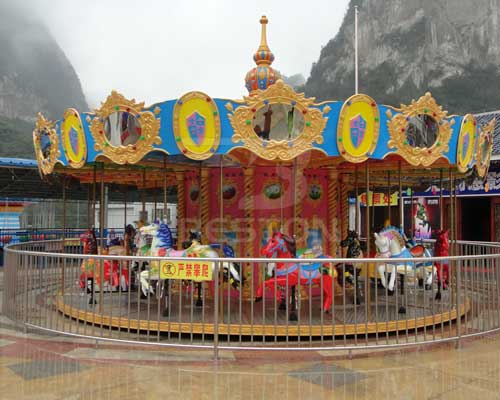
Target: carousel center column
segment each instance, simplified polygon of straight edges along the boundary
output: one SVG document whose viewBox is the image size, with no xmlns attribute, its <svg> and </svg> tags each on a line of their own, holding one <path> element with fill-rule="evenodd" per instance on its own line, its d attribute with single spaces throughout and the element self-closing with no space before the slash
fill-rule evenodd
<svg viewBox="0 0 500 400">
<path fill-rule="evenodd" d="M 305 180 L 303 166 L 297 164 L 295 170 L 294 183 L 294 207 L 293 230 L 293 235 L 296 241 L 296 248 L 306 248 L 306 236 L 304 232 L 303 211 L 303 200 L 304 202 L 303 188 L 306 187 L 304 180 Z"/>
<path fill-rule="evenodd" d="M 254 175 L 255 171 L 253 167 L 249 167 L 244 169 L 244 202 L 245 222 L 245 226 L 243 230 L 244 238 L 243 237 L 244 245 L 244 257 L 255 257 L 255 238 L 256 238 L 254 214 Z M 242 276 L 246 276 L 248 282 L 256 275 L 249 272 L 249 268 L 253 268 L 252 263 L 246 263 L 243 265 Z M 251 283 L 243 286 L 243 296 L 246 298 L 252 298 L 253 295 L 251 291 Z"/>
<path fill-rule="evenodd" d="M 200 230 L 202 233 L 202 239 L 205 241 L 210 241 L 209 222 L 210 215 L 209 210 L 209 192 L 210 170 L 205 167 L 201 167 L 201 177 L 200 200 Z"/>
<path fill-rule="evenodd" d="M 339 215 L 339 195 L 338 184 L 339 175 L 337 171 L 329 171 L 328 180 L 328 226 L 329 248 L 329 253 L 332 257 L 336 257 L 337 255 L 339 244 L 338 213 Z"/>
<path fill-rule="evenodd" d="M 182 249 L 182 244 L 186 239 L 186 235 L 185 231 L 186 221 L 185 211 L 186 203 L 184 181 L 184 172 L 176 172 L 177 190 L 177 243 L 178 249 Z"/>
<path fill-rule="evenodd" d="M 338 184 L 340 188 L 339 193 L 340 213 L 341 219 L 341 225 L 340 234 L 341 238 L 347 237 L 349 226 L 349 209 L 348 194 L 347 177 L 339 174 Z"/>
</svg>

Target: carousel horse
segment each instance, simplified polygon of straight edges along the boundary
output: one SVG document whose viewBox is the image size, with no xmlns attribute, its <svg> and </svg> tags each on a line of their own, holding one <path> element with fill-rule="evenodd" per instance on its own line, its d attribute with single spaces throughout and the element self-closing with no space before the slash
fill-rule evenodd
<svg viewBox="0 0 500 400">
<path fill-rule="evenodd" d="M 82 260 L 81 269 L 81 273 L 79 282 L 81 290 L 86 288 L 87 295 L 90 293 L 89 304 L 96 304 L 94 297 L 95 290 L 94 286 L 94 282 L 95 260 L 91 258 Z M 80 240 L 83 244 L 83 254 L 96 255 L 98 254 L 97 241 L 94 228 L 83 233 L 80 237 Z"/>
<path fill-rule="evenodd" d="M 379 273 L 382 285 L 392 293 L 394 289 L 396 275 L 399 274 L 400 278 L 400 291 L 402 296 L 404 294 L 405 278 L 406 275 L 420 278 L 424 276 L 426 285 L 432 285 L 433 276 L 435 269 L 432 262 L 421 262 L 417 263 L 411 262 L 399 262 L 395 261 L 387 264 L 379 264 L 377 268 Z M 427 257 L 432 257 L 429 251 L 422 245 L 418 245 L 408 249 L 405 245 L 404 236 L 398 228 L 390 226 L 377 233 L 374 233 L 375 239 L 375 244 L 377 248 L 378 257 L 395 259 L 402 258 Z M 401 306 L 398 313 L 406 313 L 405 307 Z M 387 284 L 385 273 L 390 274 L 390 279 Z"/>
<path fill-rule="evenodd" d="M 241 269 L 239 263 L 232 263 L 234 268 L 237 272 L 237 275 L 229 274 L 227 269 L 224 269 L 223 274 L 223 282 L 229 282 L 234 289 L 238 289 L 239 284 L 243 285 L 245 278 L 241 274 Z M 190 230 L 190 235 L 189 240 L 183 242 L 182 245 L 183 249 L 185 250 L 189 249 L 192 245 L 202 246 L 201 232 L 192 230 Z M 212 243 L 209 245 L 212 249 L 217 250 L 221 250 L 225 258 L 234 258 L 235 254 L 234 250 L 229 244 L 225 243 Z M 203 305 L 201 297 L 202 282 L 197 282 L 197 297 L 196 306 L 200 307 Z M 236 276 L 241 280 L 236 280 L 235 277 Z"/>
<path fill-rule="evenodd" d="M 261 255 L 267 258 L 296 258 L 296 243 L 294 239 L 280 232 L 280 231 L 271 229 L 273 232 L 266 244 L 266 246 L 261 249 Z M 290 321 L 297 321 L 296 308 L 296 286 L 292 286 L 290 295 L 291 297 L 291 308 L 289 318 Z M 275 276 L 276 271 L 282 271 L 286 266 L 284 262 L 267 263 L 267 275 L 272 277 Z M 277 286 L 277 292 L 276 294 L 279 300 L 279 310 L 286 310 L 286 303 L 287 301 L 284 288 L 285 287 Z"/>
<path fill-rule="evenodd" d="M 80 280 L 79 284 L 82 289 L 86 288 L 87 293 L 90 294 L 89 304 L 96 304 L 94 297 L 95 290 L 104 288 L 104 284 L 101 285 L 101 279 L 99 273 L 99 266 L 93 258 L 82 260 Z M 127 290 L 129 285 L 128 268 L 120 268 L 119 261 L 115 260 L 104 260 L 103 267 L 104 276 L 103 282 L 109 284 L 113 290 L 120 286 L 122 290 Z M 79 237 L 84 246 L 83 253 L 86 254 L 97 255 L 98 251 L 97 240 L 94 228 L 87 231 Z M 121 251 L 122 247 L 114 245 L 110 247 L 110 250 L 105 250 L 106 254 L 113 255 L 124 255 Z"/>
<path fill-rule="evenodd" d="M 140 228 L 142 234 L 148 234 L 152 235 L 153 239 L 150 250 L 150 256 L 165 257 L 188 257 L 211 258 L 218 258 L 219 254 L 208 245 L 202 245 L 195 239 L 187 249 L 178 251 L 173 248 L 173 240 L 171 232 L 167 225 L 162 222 L 158 224 L 154 224 Z M 142 271 L 140 274 L 141 289 L 144 295 L 155 294 L 150 281 L 156 281 L 159 290 L 157 294 L 161 302 L 165 304 L 165 308 L 163 312 L 164 317 L 168 315 L 168 287 L 165 279 L 164 285 L 160 285 L 159 262 L 152 262 L 149 270 Z M 239 274 L 232 263 L 222 262 L 222 268 L 230 274 L 231 278 L 239 284 L 240 280 Z"/>
<path fill-rule="evenodd" d="M 436 301 L 441 299 L 441 286 L 445 291 L 448 287 L 449 283 L 449 263 L 447 259 L 442 261 L 436 261 L 435 264 L 437 271 L 437 282 L 438 290 L 435 297 Z M 448 230 L 438 230 L 434 250 L 434 257 L 444 257 L 449 256 L 449 247 Z"/>
<path fill-rule="evenodd" d="M 346 264 L 343 266 L 339 264 L 335 266 L 338 276 L 338 281 L 340 286 L 344 287 L 344 280 L 350 280 L 350 277 L 344 277 L 345 273 L 349 273 L 349 275 L 354 277 L 354 282 L 350 281 L 355 285 L 355 294 L 354 301 L 358 306 L 360 303 L 360 294 L 362 289 L 359 283 L 359 277 L 361 274 L 361 270 L 362 264 L 357 263 L 355 264 Z M 347 247 L 347 251 L 346 258 L 363 258 L 363 253 L 359 239 L 356 231 L 349 231 L 347 237 L 340 242 L 341 248 Z"/>
<path fill-rule="evenodd" d="M 324 296 L 323 309 L 327 313 L 332 305 L 332 274 L 334 278 L 336 272 L 329 265 L 319 262 L 317 263 L 296 263 L 291 265 L 288 263 L 278 263 L 274 272 L 274 276 L 264 281 L 257 289 L 254 301 L 258 302 L 262 300 L 264 287 L 272 291 L 276 287 L 294 287 L 300 282 L 301 285 L 321 284 Z M 287 252 L 291 254 L 291 250 L 288 246 L 288 241 L 284 239 L 282 232 L 274 232 L 267 245 L 260 253 L 267 257 L 272 257 L 276 254 L 281 259 L 280 255 Z M 322 254 L 320 246 L 309 252 L 313 258 L 329 258 Z M 282 301 L 282 294 L 280 290 L 275 292 L 278 302 Z"/>
<path fill-rule="evenodd" d="M 148 235 L 141 232 L 140 228 L 135 231 L 130 244 L 131 248 L 131 252 L 137 257 L 145 257 L 149 256 L 151 247 L 152 239 L 151 235 Z M 130 281 L 135 285 L 140 286 L 139 273 L 147 269 L 149 264 L 146 260 L 141 261 L 143 262 L 135 261 L 131 269 L 133 277 Z"/>
</svg>

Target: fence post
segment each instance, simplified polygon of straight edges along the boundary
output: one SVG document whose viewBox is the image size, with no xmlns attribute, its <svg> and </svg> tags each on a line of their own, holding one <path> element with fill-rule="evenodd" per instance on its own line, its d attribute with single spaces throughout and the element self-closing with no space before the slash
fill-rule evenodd
<svg viewBox="0 0 500 400">
<path fill-rule="evenodd" d="M 219 307 L 219 261 L 215 261 L 214 276 L 215 281 L 214 296 L 214 335 L 213 339 L 214 351 L 214 360 L 217 361 L 218 359 L 218 339 Z"/>
<path fill-rule="evenodd" d="M 457 314 L 456 325 L 456 336 L 457 334 L 456 348 L 460 348 L 461 344 L 461 316 L 462 318 L 461 309 L 462 304 L 461 297 L 461 270 L 462 264 L 461 260 L 454 262 L 456 269 L 456 310 Z"/>
</svg>

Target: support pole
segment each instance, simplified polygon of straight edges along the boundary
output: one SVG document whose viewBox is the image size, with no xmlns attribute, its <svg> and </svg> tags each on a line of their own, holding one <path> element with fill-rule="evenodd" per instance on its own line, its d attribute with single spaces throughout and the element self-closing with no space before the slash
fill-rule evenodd
<svg viewBox="0 0 500 400">
<path fill-rule="evenodd" d="M 62 221 L 62 252 L 64 253 L 65 242 L 66 230 L 66 211 L 67 207 L 66 200 L 67 200 L 66 195 L 66 176 L 63 176 L 62 181 L 62 192 L 63 200 Z"/>
<path fill-rule="evenodd" d="M 153 192 L 154 210 L 154 216 L 153 220 L 155 221 L 158 219 L 157 216 L 157 186 L 156 188 L 157 182 L 155 181 L 153 181 Z"/>
<path fill-rule="evenodd" d="M 224 181 L 223 170 L 223 163 L 224 157 L 225 156 L 221 155 L 220 164 L 220 200 L 219 198 L 220 206 L 220 219 L 219 238 L 221 245 L 224 241 L 224 211 L 223 190 Z"/>
<path fill-rule="evenodd" d="M 282 176 L 282 167 L 281 163 L 279 163 L 278 168 L 279 182 L 281 194 L 280 197 L 280 231 L 283 232 L 284 223 L 284 219 L 283 202 L 285 194 L 284 191 Z"/>
<path fill-rule="evenodd" d="M 367 160 L 365 163 L 366 185 L 367 200 L 366 209 L 366 229 L 367 251 L 368 257 L 370 257 L 371 250 L 370 245 L 371 240 L 370 235 L 370 223 L 369 190 L 370 186 L 369 171 L 369 164 Z M 368 266 L 365 270 L 365 282 L 366 290 L 365 288 L 366 298 L 365 303 L 367 308 L 366 311 L 367 319 L 370 320 L 371 318 L 371 298 L 370 291 L 369 270 Z"/>
<path fill-rule="evenodd" d="M 166 156 L 165 156 L 163 164 L 163 219 L 166 220 L 167 216 L 167 179 L 166 160 Z"/>
<path fill-rule="evenodd" d="M 96 202 L 97 182 L 97 164 L 94 164 L 93 173 L 93 183 L 92 204 L 92 227 L 94 227 L 95 229 L 96 223 Z"/>
<path fill-rule="evenodd" d="M 294 161 L 292 174 L 293 202 L 293 217 L 292 230 L 291 235 L 292 233 L 292 237 L 296 239 L 296 234 L 298 230 L 297 223 L 298 219 L 297 210 L 297 204 L 300 199 L 298 199 L 297 194 L 297 181 L 299 178 L 297 172 L 297 158 L 295 158 Z"/>
<path fill-rule="evenodd" d="M 63 198 L 62 223 L 62 232 L 61 251 L 64 255 L 65 251 L 65 242 L 66 220 L 66 176 L 63 176 L 62 181 L 62 194 Z M 64 296 L 65 286 L 65 268 L 66 260 L 64 257 L 63 261 L 61 279 L 62 279 L 61 290 L 62 295 Z"/>
<path fill-rule="evenodd" d="M 411 231 L 410 235 L 412 240 L 415 237 L 414 230 L 415 229 L 414 224 L 415 220 L 413 215 L 414 203 L 413 187 L 411 187 L 410 190 L 410 207 L 411 225 Z"/>
<path fill-rule="evenodd" d="M 358 170 L 357 165 L 356 163 L 354 172 L 355 188 L 355 231 L 359 233 L 360 231 L 360 224 L 359 205 L 359 201 L 358 196 L 359 198 L 358 175 Z"/>
<path fill-rule="evenodd" d="M 404 233 L 404 223 L 403 219 L 404 213 L 404 204 L 402 190 L 402 177 L 401 173 L 402 173 L 401 161 L 399 161 L 398 164 L 398 180 L 399 210 L 399 224 L 400 228 Z"/>
<path fill-rule="evenodd" d="M 388 225 L 392 225 L 391 220 L 391 174 L 389 170 L 387 173 L 387 216 L 386 221 L 388 221 Z"/>
<path fill-rule="evenodd" d="M 224 238 L 224 213 L 223 190 L 224 181 L 223 170 L 223 162 L 225 156 L 221 155 L 220 162 L 220 195 L 219 199 L 220 207 L 219 213 L 220 219 L 219 235 L 219 239 L 221 246 L 221 251 L 223 246 Z M 218 286 L 220 291 L 219 300 L 219 306 L 220 314 L 219 318 L 224 318 L 224 285 L 222 284 Z M 218 273 L 219 273 L 216 279 L 220 279 L 221 275 L 223 278 L 223 268 L 219 268 Z M 229 270 L 228 272 L 228 283 L 229 281 Z M 230 301 L 230 297 L 228 295 L 228 302 Z"/>
<path fill-rule="evenodd" d="M 124 190 L 124 226 L 126 229 L 127 225 L 127 195 L 128 185 L 125 185 Z"/>
<path fill-rule="evenodd" d="M 145 193 L 144 193 L 146 189 L 145 190 L 146 182 L 146 170 L 144 169 L 143 168 L 142 185 L 143 187 L 141 191 L 141 192 L 142 212 L 144 217 L 144 215 L 146 210 L 145 203 Z M 148 221 L 142 221 L 145 223 Z"/>
<path fill-rule="evenodd" d="M 355 94 L 358 94 L 358 83 L 359 85 L 358 76 L 358 13 L 359 13 L 357 4 L 354 6 L 355 18 L 354 35 L 355 63 Z"/>
<path fill-rule="evenodd" d="M 100 199 L 99 222 L 100 244 L 100 250 L 99 254 L 103 255 L 104 243 L 104 215 L 105 210 L 104 199 L 104 163 L 102 163 L 101 179 L 100 184 Z M 104 282 L 104 269 L 103 260 L 99 258 L 99 273 L 100 279 L 99 302 L 99 311 L 102 316 L 103 308 L 103 304 Z"/>
<path fill-rule="evenodd" d="M 91 218 L 92 205 L 91 192 L 91 184 L 88 184 L 87 191 L 87 228 L 89 228 L 91 224 L 92 219 Z"/>
<path fill-rule="evenodd" d="M 440 180 L 439 187 L 440 193 L 439 198 L 440 218 L 440 230 L 443 230 L 443 213 L 444 209 L 443 204 L 443 171 L 444 170 L 440 169 Z"/>
<path fill-rule="evenodd" d="M 453 196 L 453 179 L 452 170 L 450 167 L 449 172 L 449 220 L 450 236 L 452 243 L 450 247 L 450 255 L 454 256 L 455 255 L 454 250 L 455 233 L 454 228 L 454 223 Z M 450 273 L 453 269 L 452 267 Z"/>
</svg>

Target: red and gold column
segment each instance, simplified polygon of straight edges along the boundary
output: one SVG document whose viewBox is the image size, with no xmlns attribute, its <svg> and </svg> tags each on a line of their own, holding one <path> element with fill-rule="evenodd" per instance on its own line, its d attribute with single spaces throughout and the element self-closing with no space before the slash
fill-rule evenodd
<svg viewBox="0 0 500 400">
<path fill-rule="evenodd" d="M 304 169 L 298 164 L 295 169 L 295 173 L 293 178 L 295 183 L 294 196 L 294 205 L 293 228 L 293 235 L 295 236 L 297 249 L 304 248 L 306 247 L 305 241 L 304 226 L 303 214 L 304 190 Z"/>
<path fill-rule="evenodd" d="M 201 231 L 203 240 L 209 240 L 210 235 L 209 228 L 209 219 L 210 215 L 209 208 L 209 188 L 210 172 L 208 168 L 201 168 L 201 177 L 200 200 L 200 205 L 201 213 L 200 211 L 201 223 L 200 229 Z"/>
<path fill-rule="evenodd" d="M 244 248 L 244 257 L 252 257 L 256 256 L 255 247 L 256 240 L 254 236 L 258 233 L 255 231 L 254 202 L 254 175 L 255 171 L 253 167 L 244 168 L 244 211 L 245 213 L 243 234 Z M 243 289 L 243 294 L 245 298 L 251 298 L 253 295 L 250 290 L 251 290 L 250 278 L 252 275 L 250 269 L 253 266 L 249 263 L 246 263 L 243 267 L 242 275 L 247 279 L 248 284 Z"/>
<path fill-rule="evenodd" d="M 339 202 L 341 223 L 340 236 L 341 236 L 340 241 L 347 236 L 349 224 L 349 215 L 348 192 L 348 188 L 346 180 L 345 182 L 346 177 L 340 175 L 338 180 L 340 189 L 339 190 Z"/>
<path fill-rule="evenodd" d="M 328 224 L 329 252 L 328 254 L 333 257 L 336 257 L 339 249 L 339 201 L 339 180 L 337 171 L 330 171 L 328 177 Z"/>
<path fill-rule="evenodd" d="M 177 194 L 177 199 L 178 203 L 177 206 L 177 237 L 178 249 L 182 249 L 182 242 L 186 240 L 186 234 L 185 229 L 186 223 L 185 218 L 186 220 L 185 212 L 186 202 L 184 182 L 184 172 L 176 172 Z"/>
</svg>

